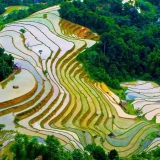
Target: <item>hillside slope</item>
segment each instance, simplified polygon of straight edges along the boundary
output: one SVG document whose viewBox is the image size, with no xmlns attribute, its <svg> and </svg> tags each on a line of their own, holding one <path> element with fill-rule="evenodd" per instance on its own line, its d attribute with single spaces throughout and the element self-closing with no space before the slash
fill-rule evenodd
<svg viewBox="0 0 160 160">
<path fill-rule="evenodd" d="M 148 122 L 136 118 L 136 116 L 126 114 L 119 105 L 120 99 L 106 87 L 104 83 L 98 83 L 88 78 L 80 63 L 76 61 L 76 56 L 86 48 L 91 47 L 98 39 L 98 35 L 94 33 L 88 34 L 89 29 L 64 20 L 60 18 L 57 9 L 60 7 L 56 6 L 38 12 L 25 19 L 8 24 L 6 26 L 0 33 L 0 44 L 5 50 L 13 55 L 16 63 L 20 64 L 22 69 L 28 70 L 34 76 L 37 86 L 36 90 L 30 90 L 25 98 L 21 95 L 21 100 L 17 103 L 15 98 L 0 103 L 0 119 L 8 128 L 17 130 L 22 132 L 26 132 L 26 129 L 44 135 L 50 135 L 54 134 L 61 142 L 65 147 L 71 150 L 75 148 L 83 149 L 86 144 L 94 143 L 102 147 L 107 151 L 112 149 L 116 149 L 122 157 L 129 156 L 130 154 L 138 152 L 145 147 L 148 140 L 146 137 L 153 132 L 159 131 L 154 125 Z M 14 128 L 13 119 L 21 126 L 26 128 Z M 21 29 L 25 30 L 25 33 L 20 32 Z M 112 133 L 116 136 L 107 136 Z M 21 81 L 15 83 L 21 85 Z M 13 89 L 11 86 L 10 90 L 12 93 Z M 18 90 L 22 90 L 21 86 Z"/>
</svg>

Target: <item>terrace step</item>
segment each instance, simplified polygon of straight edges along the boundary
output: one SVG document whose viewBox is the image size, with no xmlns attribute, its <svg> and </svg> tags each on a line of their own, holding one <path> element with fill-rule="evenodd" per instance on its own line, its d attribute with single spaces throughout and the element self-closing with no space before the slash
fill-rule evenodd
<svg viewBox="0 0 160 160">
<path fill-rule="evenodd" d="M 38 112 L 43 106 L 44 105 L 46 104 L 48 100 L 52 97 L 53 91 L 53 89 L 50 84 L 46 81 L 44 83 L 45 89 L 44 89 L 45 91 L 41 98 L 39 99 L 33 107 L 29 107 L 31 108 L 25 111 L 21 111 L 23 112 L 16 114 L 16 118 L 17 117 L 22 120 L 23 119 L 27 119 L 25 118 L 29 117 L 35 113 L 33 112 Z"/>
<path fill-rule="evenodd" d="M 2 88 L 0 91 L 1 96 L 0 99 L 0 107 L 1 109 L 10 106 L 17 104 L 27 99 L 28 99 L 34 95 L 38 87 L 38 84 L 36 80 L 30 72 L 26 70 L 22 69 L 21 71 L 22 72 L 17 75 L 15 75 L 15 77 L 10 83 L 9 81 L 4 91 Z M 18 88 L 17 89 L 13 89 L 13 86 L 18 84 Z M 7 93 L 7 97 L 6 95 Z M 24 78 L 26 79 L 23 79 Z M 29 85 L 26 85 L 27 84 Z"/>
</svg>

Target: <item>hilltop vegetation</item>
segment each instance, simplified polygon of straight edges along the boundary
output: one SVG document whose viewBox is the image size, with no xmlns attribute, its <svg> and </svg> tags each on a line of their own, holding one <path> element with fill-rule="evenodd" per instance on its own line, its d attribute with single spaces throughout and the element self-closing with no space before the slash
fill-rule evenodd
<svg viewBox="0 0 160 160">
<path fill-rule="evenodd" d="M 13 67 L 14 61 L 13 63 L 14 58 L 10 53 L 9 55 L 5 53 L 3 48 L 0 48 L 0 81 L 1 81 L 9 76 L 13 71 Z"/>
<path fill-rule="evenodd" d="M 84 0 L 84 3 L 77 1 L 72 2 L 74 3 L 68 3 L 66 2 L 61 4 L 60 13 L 61 17 L 76 23 L 86 26 L 90 28 L 94 31 L 100 34 L 101 41 L 89 49 L 78 55 L 77 59 L 82 63 L 84 68 L 88 73 L 90 77 L 98 81 L 103 81 L 109 86 L 114 88 L 119 89 L 119 82 L 128 81 L 132 81 L 137 79 L 159 81 L 160 72 L 160 68 L 158 67 L 160 63 L 160 54 L 159 50 L 160 46 L 160 23 L 156 21 L 160 15 L 160 6 L 159 1 L 148 0 L 142 0 L 136 1 L 135 6 L 133 6 L 133 3 L 128 3 L 122 4 L 122 0 L 107 0 L 109 1 L 97 0 L 92 1 L 90 0 Z M 140 7 L 140 13 L 137 11 Z"/>
<path fill-rule="evenodd" d="M 1 4 L 0 7 L 0 14 L 4 13 L 5 12 L 5 8 L 4 5 Z"/>
</svg>

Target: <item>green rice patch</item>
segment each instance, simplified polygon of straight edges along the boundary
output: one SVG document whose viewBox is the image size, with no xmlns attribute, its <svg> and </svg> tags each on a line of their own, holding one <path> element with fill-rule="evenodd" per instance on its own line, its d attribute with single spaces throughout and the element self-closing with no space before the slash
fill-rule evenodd
<svg viewBox="0 0 160 160">
<path fill-rule="evenodd" d="M 2 14 L 0 15 L 2 16 L 6 16 L 4 15 L 8 14 L 13 11 L 23 9 L 29 8 L 26 6 L 10 6 L 6 8 L 6 11 Z"/>
</svg>

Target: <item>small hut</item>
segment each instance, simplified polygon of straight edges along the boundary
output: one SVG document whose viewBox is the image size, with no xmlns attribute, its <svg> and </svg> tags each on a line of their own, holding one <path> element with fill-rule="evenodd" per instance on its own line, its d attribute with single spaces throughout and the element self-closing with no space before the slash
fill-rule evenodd
<svg viewBox="0 0 160 160">
<path fill-rule="evenodd" d="M 124 100 L 121 100 L 121 106 L 126 109 L 127 107 L 126 103 L 128 103 Z"/>
<path fill-rule="evenodd" d="M 21 66 L 17 63 L 13 65 L 13 70 L 20 70 L 21 68 Z"/>
<path fill-rule="evenodd" d="M 111 132 L 111 133 L 107 135 L 111 138 L 115 138 L 116 137 L 114 133 Z"/>
<path fill-rule="evenodd" d="M 20 87 L 17 85 L 13 85 L 13 89 L 18 89 Z"/>
</svg>

